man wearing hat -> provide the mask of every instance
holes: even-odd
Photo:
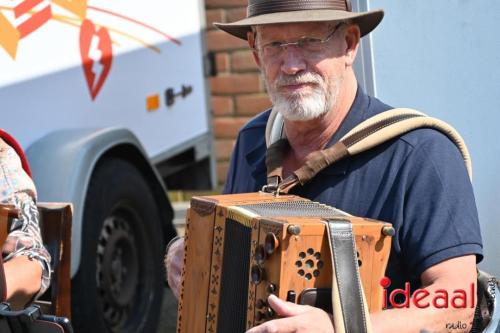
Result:
[[[386,275],[391,281],[388,293],[409,283],[412,291],[423,287],[432,295],[438,290],[445,290],[451,295],[454,290],[470,290],[470,285],[476,281],[476,262],[482,259],[482,246],[477,213],[471,183],[459,151],[447,137],[432,129],[418,129],[328,167],[306,184],[293,189],[294,194],[337,207],[352,214],[390,222],[396,228]],[[247,40],[262,74],[275,111],[282,115],[289,146],[283,162],[284,178],[303,165],[308,155],[332,145],[362,121],[391,108],[375,98],[366,95],[356,81],[353,66],[361,37],[373,30],[383,18],[383,10],[358,13],[352,12],[349,0],[250,0],[246,19],[226,24],[216,23],[217,27],[237,37]],[[258,192],[266,183],[265,130],[270,113],[268,109],[250,121],[240,132],[233,154],[224,193]],[[469,331],[475,309],[431,303],[427,306],[392,309],[370,314],[374,332],[448,332],[447,324],[460,322],[468,325],[452,332]],[[272,296],[268,301],[280,318],[254,328],[249,332],[333,332],[331,316],[319,309],[287,303]],[[182,261],[182,240],[172,244],[166,258],[170,284],[176,293]]]

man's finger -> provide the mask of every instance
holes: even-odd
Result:
[[[302,325],[302,321],[300,317],[292,317],[290,318],[285,318],[272,320],[253,328],[245,333],[294,333],[298,331]]]
[[[176,280],[174,284],[175,287],[171,289],[176,299],[179,301],[180,293],[180,288],[181,280],[180,275]]]
[[[167,281],[175,297],[179,299],[181,279],[181,273],[183,264],[184,252],[184,239],[178,239],[171,245],[166,256],[165,262],[165,266],[167,273]]]
[[[277,314],[279,316],[284,317],[288,317],[297,315],[306,312],[308,309],[308,307],[303,305],[298,305],[294,303],[287,302],[280,299],[274,295],[269,295],[268,300],[269,304],[272,308]]]

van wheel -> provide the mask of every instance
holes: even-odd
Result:
[[[82,230],[81,260],[78,272],[72,282],[72,319],[76,332],[119,332],[150,333],[156,331],[162,299],[165,273],[162,265],[163,251],[163,239],[158,210],[150,188],[138,169],[128,162],[117,158],[108,158],[98,163],[92,176],[86,196]]]

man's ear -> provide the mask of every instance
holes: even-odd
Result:
[[[357,53],[360,41],[360,30],[358,25],[354,24],[348,26],[345,33],[346,51],[345,53],[346,57],[346,66],[352,66],[355,60]]]
[[[260,59],[258,53],[255,49],[255,33],[252,31],[248,31],[247,34],[247,39],[249,46],[252,50],[252,52],[254,60],[259,68],[261,67],[261,64]]]

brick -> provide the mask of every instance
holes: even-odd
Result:
[[[214,135],[216,139],[232,139],[236,138],[237,134],[241,127],[245,125],[248,122],[249,118],[243,118],[239,117],[235,118],[231,117],[222,117],[218,118],[215,118],[213,121]]]
[[[227,161],[230,159],[233,149],[235,142],[236,141],[231,139],[229,140],[225,139],[223,140],[216,140],[215,144],[215,148],[217,159],[217,161]]]
[[[205,0],[205,6],[208,8],[227,8],[232,7],[230,8],[238,7],[242,7],[242,6],[246,7],[247,5],[248,0]]]
[[[242,8],[227,9],[226,14],[226,18],[227,22],[233,22],[246,18],[247,10],[247,8],[245,7],[240,7]]]
[[[227,174],[229,167],[229,163],[227,162],[218,162],[216,167],[217,177],[219,184],[224,184]]]
[[[213,115],[216,116],[225,116],[232,115],[233,113],[234,108],[233,97],[213,96],[212,95],[211,100]]]
[[[222,9],[207,9],[206,12],[206,27],[208,30],[212,29],[216,29],[214,25],[212,24],[215,22],[219,22],[223,23],[226,22],[225,16],[225,11]]]
[[[243,40],[233,36],[223,31],[219,30],[211,30],[206,32],[207,46],[209,51],[218,51],[238,49],[247,48],[248,46],[247,42]]]
[[[250,50],[243,51],[238,51],[234,52],[231,56],[231,62],[232,70],[236,72],[254,71],[258,71],[260,69],[255,62],[253,56],[253,52]]]
[[[259,74],[255,73],[256,74],[239,74],[221,75],[214,77],[210,78],[210,81],[212,94],[228,94],[249,93],[253,93],[261,91],[262,84],[260,78]]]
[[[236,96],[236,114],[244,116],[253,116],[267,109],[272,105],[268,95],[264,93],[259,93],[261,94],[242,95]]]
[[[230,57],[228,53],[217,53],[215,57],[216,65],[217,72],[225,72],[229,71],[230,65]]]

